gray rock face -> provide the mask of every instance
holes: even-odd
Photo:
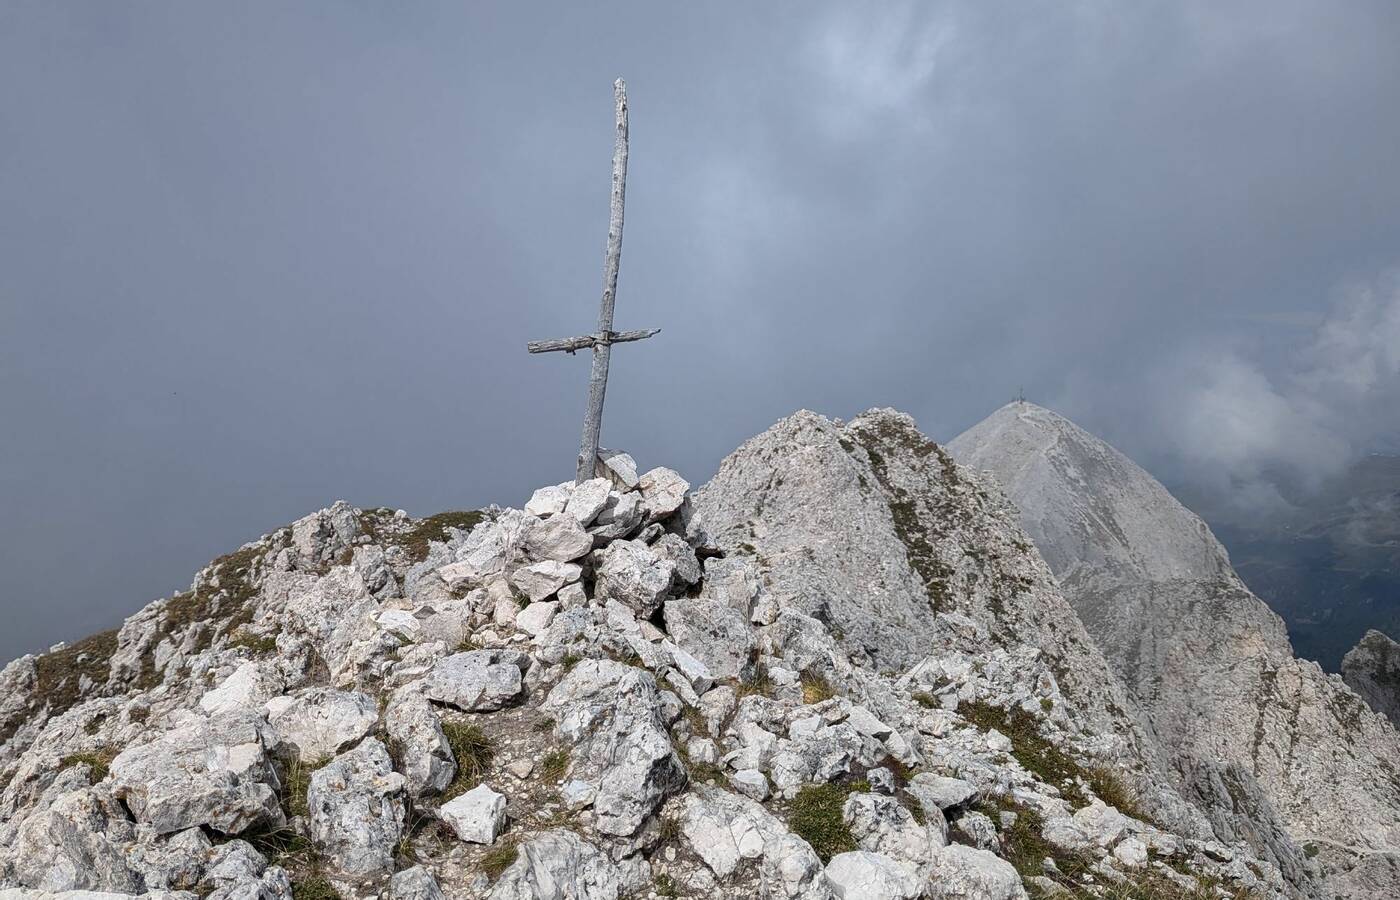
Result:
[[[111,797],[91,790],[82,790],[62,795],[47,809],[28,819],[20,829],[15,854],[17,880],[24,886],[45,891],[60,891],[102,889],[134,893],[142,888],[142,878],[128,866],[121,844],[132,837],[131,829],[118,806]]]
[[[502,874],[489,894],[489,900],[612,900],[617,900],[621,892],[621,873],[608,856],[566,829],[547,832],[524,843],[515,862]]]
[[[641,541],[615,541],[600,553],[596,569],[596,592],[598,596],[617,600],[630,608],[640,617],[648,617],[659,608],[671,589],[676,567],[671,559],[661,556]]]
[[[1357,645],[1344,656],[1341,668],[1342,679],[1374,710],[1386,716],[1393,724],[1400,726],[1400,644],[1378,631],[1369,630]]]
[[[394,771],[391,759],[382,744],[373,738],[368,738],[312,774],[307,795],[311,824],[311,835],[327,866],[350,877],[392,873],[394,851],[403,829],[405,809],[403,800],[405,777]]]
[[[430,872],[424,866],[418,865],[394,873],[389,883],[389,900],[445,900],[444,894]]]
[[[470,712],[500,710],[520,695],[523,689],[522,671],[528,667],[529,656],[516,651],[500,650],[458,652],[439,661],[427,676],[424,683],[425,694],[431,699]]]
[[[729,606],[706,600],[669,600],[663,605],[667,628],[677,645],[703,663],[712,677],[722,680],[736,678],[749,668],[751,654],[757,648],[752,629],[747,619]]]
[[[771,898],[799,898],[803,900],[828,900],[835,896],[818,857],[807,843],[789,832],[785,825],[756,802],[701,785],[676,801],[676,812],[682,839],[686,847],[699,856],[724,888],[716,892],[728,896],[747,896]]]
[[[413,685],[400,690],[391,697],[385,715],[385,725],[388,736],[398,749],[400,768],[405,777],[409,792],[417,798],[440,792],[448,786],[457,772],[457,766],[439,719],[424,695]]]
[[[686,774],[671,744],[654,677],[650,673],[608,660],[584,660],[568,673],[547,697],[542,708],[556,717],[556,733],[573,745],[571,777],[593,784],[598,791],[594,802],[598,831],[607,835],[631,836],[666,797],[685,786]]]
[[[919,878],[888,857],[878,853],[863,850],[839,854],[831,859],[825,871],[835,896],[852,900],[912,900],[922,895],[922,886]]]
[[[927,896],[939,900],[1025,900],[1027,895],[1017,871],[1011,864],[988,851],[957,844],[951,844],[938,851],[935,855]]]
[[[1188,790],[1197,802],[1225,804],[1207,811],[1218,829],[1249,839],[1254,850],[1292,875],[1299,890],[1312,893],[1298,845],[1316,840],[1336,842],[1368,854],[1400,850],[1400,785],[1385,773],[1400,771],[1400,738],[1351,691],[1312,663],[1294,658],[1282,622],[1238,580],[1209,529],[1128,458],[1063,418],[1027,403],[1010,404],[949,445],[963,463],[992,471],[1020,510],[1023,524],[1054,569],[1081,618],[1143,709],[1179,770],[1202,773]],[[1239,787],[1256,782],[1262,802],[1227,802],[1218,789],[1221,778]],[[1259,819],[1274,809],[1283,827]],[[1248,779],[1227,774],[1235,765]],[[1241,825],[1228,827],[1231,816],[1241,817]]]
[[[1023,684],[1048,676],[1058,684],[1066,725],[1126,773],[1160,819],[1201,834],[1208,826],[1165,782],[1158,750],[1133,721],[1134,706],[1058,588],[1050,571],[1034,553],[1011,508],[989,486],[920,434],[909,416],[877,409],[842,426],[807,411],[791,416],[749,441],[724,461],[714,479],[692,496],[691,535],[714,543],[731,555],[753,557],[784,611],[773,627],[793,668],[823,671],[831,657],[809,633],[830,631],[853,663],[886,672],[903,671],[953,650],[977,658],[1025,645]]]
[[[367,735],[378,720],[378,708],[374,700],[366,694],[322,688],[310,688],[295,695],[275,698],[267,703],[268,720],[283,741],[293,747],[302,761],[308,762],[333,755]]]
[[[277,779],[264,750],[263,735],[255,722],[234,715],[210,719],[189,715],[182,724],[150,743],[126,749],[110,765],[114,796],[124,800],[139,822],[150,824],[160,834],[203,825],[232,836],[256,825],[281,826],[285,820],[277,799]]]

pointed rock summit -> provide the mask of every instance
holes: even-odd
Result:
[[[1260,855],[1272,860],[1301,892],[1330,891],[1328,896],[1369,897],[1375,885],[1400,891],[1400,744],[1395,730],[1335,677],[1294,656],[1282,621],[1239,580],[1207,526],[1122,453],[1057,414],[1026,402],[1008,404],[951,442],[950,451],[961,463],[992,473],[1020,511],[1021,522],[1058,578],[1072,606],[1146,715],[1148,729],[1170,754],[1182,791],[1206,812],[1221,837],[1247,841]]]
[[[1376,711],[1386,716],[1396,725],[1400,727],[1400,644],[1379,631],[1369,630],[1352,650],[1343,657],[1341,674],[1345,682]]]

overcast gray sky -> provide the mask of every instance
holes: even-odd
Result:
[[[633,145],[617,328],[663,327],[660,337],[615,352],[604,441],[703,482],[736,444],[801,406],[844,418],[876,404],[901,407],[946,441],[1019,390],[1115,441],[1165,478],[1231,485],[1249,503],[1270,491],[1260,473],[1321,470],[1395,439],[1400,407],[1400,290],[1400,6],[1392,2],[998,2],[878,4],[93,3],[8,1],[0,4],[0,581],[2,659],[111,625],[149,600],[185,586],[203,562],[337,498],[417,513],[523,500],[531,487],[570,476],[587,376],[584,356],[527,357],[525,341],[589,331],[596,315],[607,212],[612,78],[628,78]]]

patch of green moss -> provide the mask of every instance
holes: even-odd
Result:
[[[983,730],[995,729],[1009,738],[1012,744],[1012,755],[1025,769],[1043,781],[1059,788],[1067,799],[1076,806],[1083,806],[1087,801],[1077,783],[1077,779],[1090,780],[1091,773],[1066,753],[1061,747],[1039,735],[1037,718],[1021,709],[1007,710],[981,702],[967,702],[959,704],[957,711],[961,716]]]
[[[245,649],[256,655],[268,655],[276,651],[276,635],[258,635],[241,630],[230,638],[228,645],[231,647]]]
[[[58,715],[70,709],[79,701],[82,682],[86,680],[98,686],[105,685],[110,675],[111,658],[116,650],[118,631],[114,629],[89,636],[62,649],[38,656],[35,660],[36,681],[30,708],[19,711],[0,724],[0,744],[5,743],[33,712],[46,707],[50,716]]]
[[[477,786],[489,770],[495,757],[496,747],[495,741],[474,724],[444,719],[441,725],[457,765],[457,773],[444,792],[444,799],[451,799]]]
[[[855,851],[859,848],[843,816],[843,808],[847,798],[853,789],[852,785],[823,784],[804,786],[792,801],[788,823],[791,830],[810,844],[824,864],[840,853]]]
[[[656,876],[653,883],[654,891],[658,897],[665,898],[678,898],[680,895],[673,879],[668,875],[663,873]]]
[[[341,900],[341,895],[325,877],[320,875],[312,875],[292,882],[292,892],[293,900]]]
[[[483,510],[443,511],[419,520],[406,532],[376,534],[370,529],[372,535],[381,545],[402,547],[411,560],[420,561],[427,557],[431,541],[446,541],[449,527],[468,532],[486,518]],[[362,517],[362,527],[366,523]]]

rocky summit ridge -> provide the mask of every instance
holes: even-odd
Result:
[[[1068,420],[1031,403],[1008,404],[949,444],[958,461],[995,475],[1019,510],[1022,523],[1052,568],[1066,596],[1145,716],[1144,727],[1164,750],[1181,793],[1208,816],[1219,838],[1243,840],[1279,868],[1294,887],[1309,897],[1400,897],[1400,736],[1338,677],[1294,656],[1283,622],[1241,582],[1209,528],[1128,457]]]
[[[145,606],[117,630],[13,661],[0,672],[0,899],[148,897],[608,900],[679,897],[1014,900],[1034,896],[1265,900],[1306,895],[1307,878],[1290,878],[1266,845],[1220,825],[1182,785],[1152,717],[1084,626],[993,480],[957,463],[902,414],[878,409],[845,424],[801,411],[744,444],[699,491],[665,467],[640,474],[627,454],[608,453],[605,478],[540,488],[521,506],[418,518],[338,503],[261,537],[201,570],[188,590]]]

